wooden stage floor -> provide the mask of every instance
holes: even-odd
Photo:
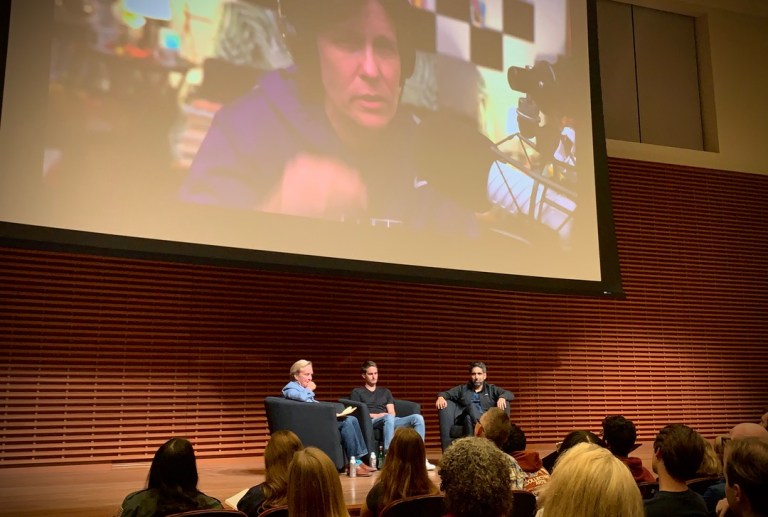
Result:
[[[145,486],[149,462],[126,465],[106,465],[0,468],[0,516],[17,517],[69,516],[86,517],[108,517],[113,515],[126,495]],[[205,493],[224,501],[241,491],[262,482],[264,478],[263,458],[235,458],[237,459],[198,460],[199,488]],[[351,478],[341,476],[345,499],[352,515],[357,515],[367,493],[379,474],[366,478]],[[644,444],[632,454],[641,458],[650,470],[651,444]],[[531,445],[544,456],[553,450],[554,446]],[[440,451],[429,450],[428,457],[434,463],[439,463]],[[435,483],[440,484],[436,470],[430,474]]]

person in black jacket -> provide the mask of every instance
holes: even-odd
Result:
[[[455,402],[462,410],[459,420],[469,418],[473,428],[483,414],[492,407],[498,407],[506,411],[508,403],[514,399],[514,394],[507,390],[485,382],[487,377],[487,368],[485,363],[477,361],[470,364],[470,373],[471,377],[469,382],[439,393],[436,402],[437,409],[445,409],[448,400]]]

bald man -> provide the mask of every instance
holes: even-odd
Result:
[[[718,516],[731,515],[735,514],[730,510],[725,491],[726,482],[724,480],[710,486],[703,495],[709,511],[715,510]],[[741,423],[733,427],[729,433],[731,441],[739,440],[747,438],[759,438],[764,440],[768,440],[768,430],[759,424],[753,423]]]

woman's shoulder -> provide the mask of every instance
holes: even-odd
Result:
[[[198,492],[196,496],[196,500],[200,509],[212,509],[223,508],[221,501],[213,497],[207,495],[202,492]]]
[[[144,489],[129,494],[125,498],[121,506],[121,511],[120,515],[123,517],[129,517],[142,515],[148,511],[147,516],[152,513],[157,504],[158,498],[157,492],[152,489]]]

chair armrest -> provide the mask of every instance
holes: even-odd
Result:
[[[375,451],[375,445],[372,421],[367,405],[361,402],[342,398],[338,402],[346,406],[351,406],[357,409],[350,415],[346,418],[354,417],[357,418],[366,446],[369,451]]]
[[[397,417],[403,417],[415,414],[421,414],[421,408],[420,404],[412,401],[401,399],[394,399],[395,412]]]

